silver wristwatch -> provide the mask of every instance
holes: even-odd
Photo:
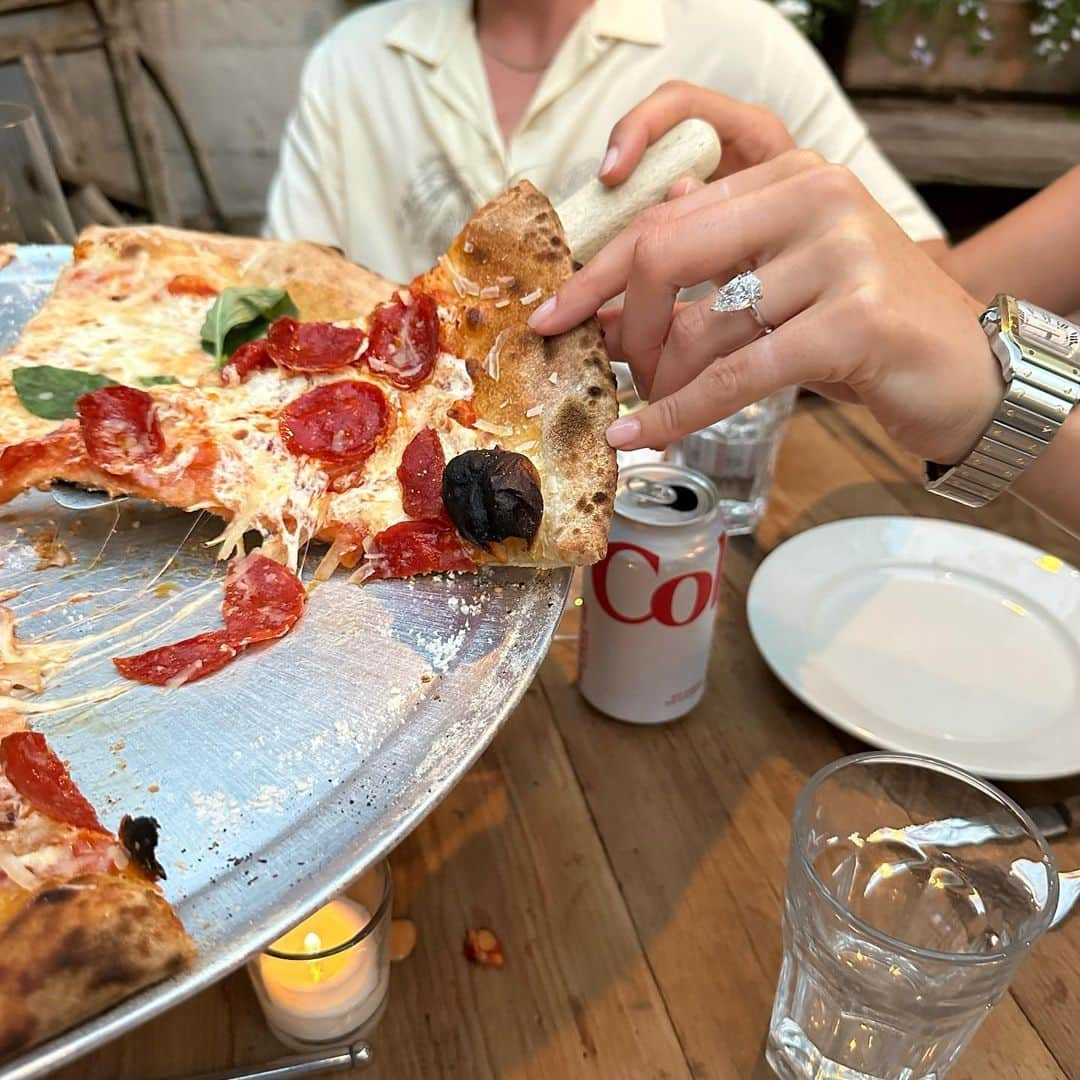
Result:
[[[1004,398],[978,444],[963,461],[952,467],[929,462],[925,465],[926,489],[971,507],[983,507],[1008,488],[1043,452],[1080,398],[1080,327],[1057,315],[1002,293],[980,319],[992,351],[1001,364],[1006,387]]]

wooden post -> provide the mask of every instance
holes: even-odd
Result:
[[[153,221],[166,224],[180,224],[179,208],[168,181],[160,132],[155,118],[153,96],[139,57],[139,39],[133,0],[91,0],[94,9],[105,30],[105,46],[125,126],[133,149],[136,165]]]

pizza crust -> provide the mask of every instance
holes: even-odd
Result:
[[[157,265],[168,268],[170,276],[186,273],[213,277],[216,273],[231,279],[223,284],[242,284],[286,289],[300,310],[302,320],[344,320],[363,315],[390,296],[397,286],[373,272],[348,261],[337,249],[302,241],[283,241],[207,233],[160,226],[135,226],[115,228],[92,226],[81,232],[76,248],[76,260],[94,257],[99,251],[110,260],[136,258],[141,250],[152,255]]]
[[[575,270],[560,222],[548,199],[529,182],[524,180],[480,209],[451,245],[446,262],[423,279],[456,296],[458,317],[449,334],[448,348],[466,360],[475,386],[473,402],[481,418],[514,431],[503,443],[506,450],[538,441],[538,448],[528,453],[538,464],[543,483],[545,510],[540,532],[530,551],[510,546],[496,560],[525,565],[585,564],[600,560],[606,548],[616,483],[616,455],[605,439],[605,430],[617,417],[616,385],[596,318],[564,334],[545,339],[526,326],[527,313],[556,292]],[[499,290],[499,297],[460,295],[463,278],[466,289]],[[488,359],[493,348],[498,349],[498,379],[491,377]]]
[[[163,896],[152,886],[128,875],[88,875],[64,884],[44,887],[31,897],[0,932],[0,1058],[25,1049],[96,1014],[142,988],[178,972],[194,954],[194,946]]]

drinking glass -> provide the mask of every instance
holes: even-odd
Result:
[[[0,242],[51,244],[72,244],[75,238],[75,229],[42,134],[33,111],[26,105],[0,101]]]
[[[1029,816],[1002,792],[958,769],[931,759],[891,753],[867,753],[837,761],[813,776],[800,796],[795,808],[784,914],[784,956],[765,1055],[778,1077],[835,1080],[939,1080],[955,1062],[990,1009],[1005,993],[1018,966],[1052,921],[1060,887],[1054,859]]]
[[[668,459],[702,472],[710,478],[719,490],[721,511],[726,531],[733,536],[754,532],[765,511],[783,431],[794,405],[798,389],[789,388],[753,404],[703,430],[688,435],[668,451]]]

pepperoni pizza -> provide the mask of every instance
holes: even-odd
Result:
[[[485,564],[544,566],[593,562],[605,551],[615,479],[615,459],[603,436],[616,411],[614,382],[596,321],[550,340],[529,331],[527,315],[570,275],[573,264],[557,216],[543,196],[525,181],[478,211],[434,269],[401,289],[314,245],[240,239],[150,227],[86,230],[49,300],[0,363],[0,502],[57,479],[221,517],[218,551],[228,562],[219,625],[195,637],[113,661],[124,678],[172,687],[207,677],[253,645],[283,636],[301,617],[308,597],[295,572],[302,552],[313,540],[327,545],[316,577],[346,565],[358,580],[474,570]],[[177,969],[193,951],[190,941],[157,887],[156,822],[124,818],[116,836],[105,828],[43,738],[16,719],[0,717],[0,1002],[0,1057],[32,1045]],[[0,607],[0,690],[24,694],[40,691],[45,661],[16,639],[10,613]],[[245,535],[254,530],[263,536],[258,550],[245,552]]]
[[[0,1002],[0,1058],[27,1047],[103,1009],[143,987],[177,971],[194,952],[193,945],[155,882],[165,874],[154,856],[158,824],[151,818],[122,818],[117,836],[104,827],[42,735],[25,729],[18,717],[0,715]]]
[[[344,563],[364,577],[399,577],[496,563],[539,566],[593,562],[604,553],[616,465],[603,433],[615,414],[614,381],[595,321],[555,339],[542,339],[526,326],[530,311],[572,272],[572,262],[557,216],[541,193],[524,181],[477,212],[436,267],[400,290],[321,248],[145,228],[88,229],[49,301],[0,365],[0,501],[55,478],[219,515],[226,523],[218,541],[222,558],[241,553],[249,529],[263,534],[263,552],[291,568],[312,539],[329,544],[321,575]]]

